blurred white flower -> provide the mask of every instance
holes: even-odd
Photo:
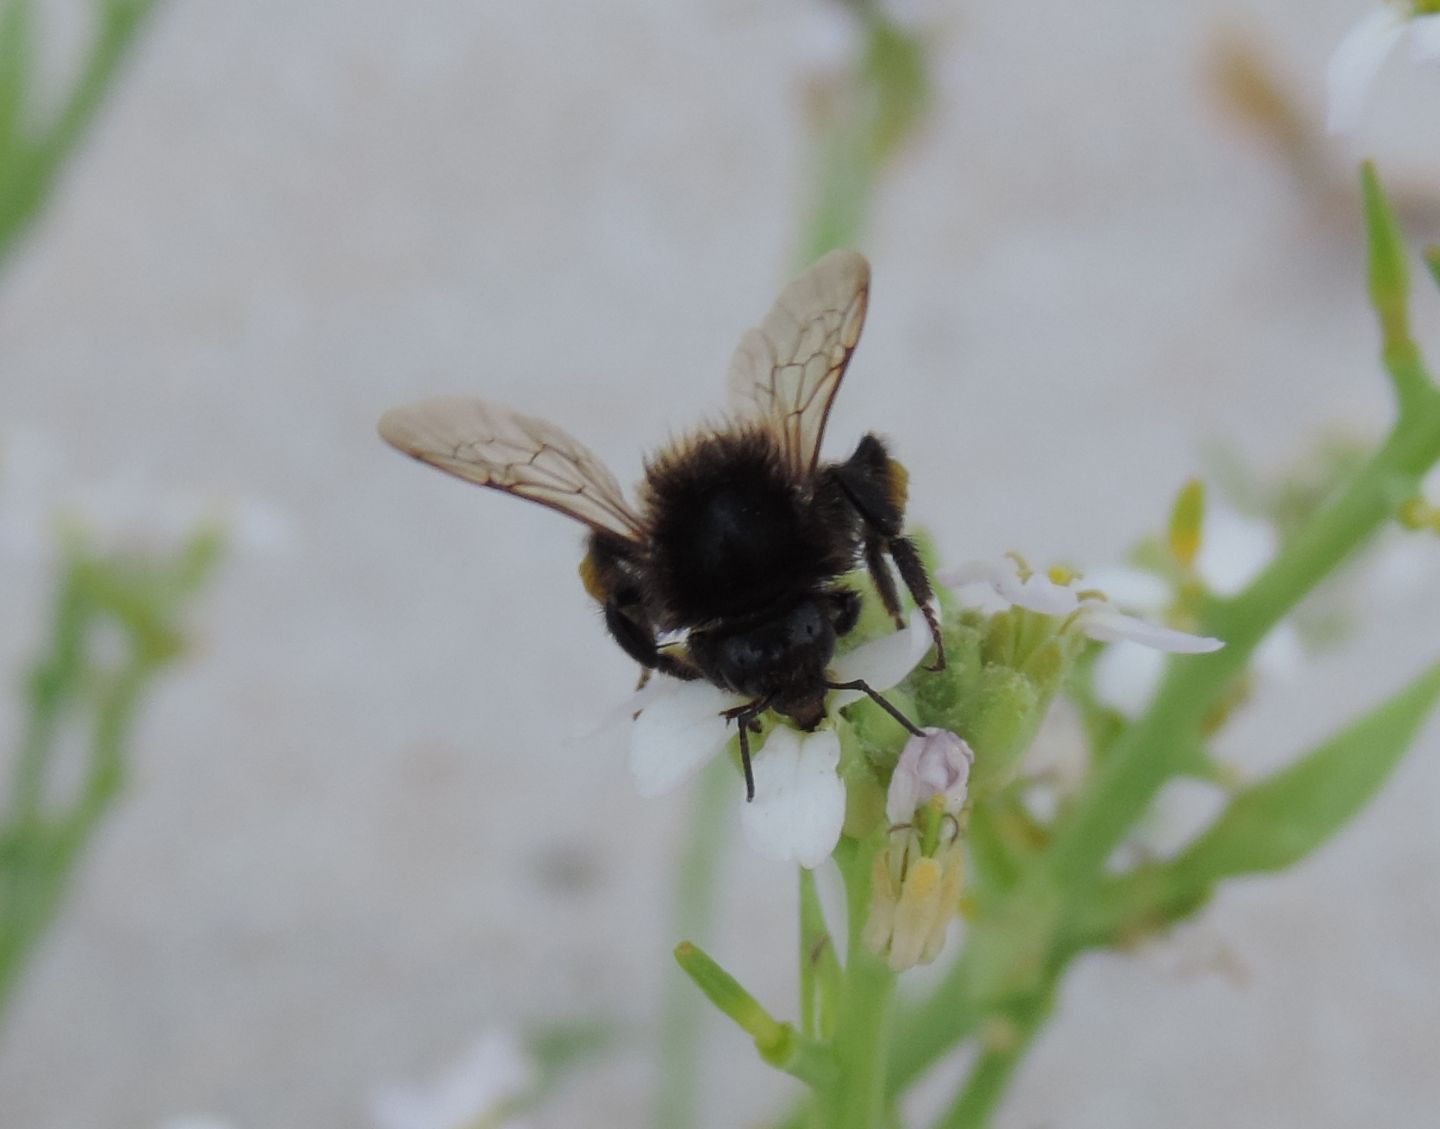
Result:
[[[826,728],[804,735],[783,724],[774,727],[763,745],[751,747],[756,796],[742,808],[742,827],[751,846],[767,858],[798,861],[811,869],[827,858],[838,840],[845,815],[845,789],[836,771],[840,753],[838,736]],[[656,796],[673,788],[726,748],[735,730],[722,714],[747,700],[704,681],[655,680],[633,702],[640,709],[630,733],[630,767],[641,796]],[[901,681],[926,656],[932,642],[922,614],[916,612],[904,630],[890,633],[835,658],[830,668],[836,682],[861,680],[882,693]],[[831,713],[864,696],[860,690],[833,691],[826,700]]]
[[[943,810],[950,815],[958,814],[965,802],[974,754],[967,742],[949,730],[927,727],[921,737],[911,737],[904,747],[895,768],[887,793],[886,813],[891,825],[912,821],[917,810],[937,795],[943,797]]]
[[[1209,591],[1220,596],[1234,596],[1248,586],[1272,560],[1280,545],[1272,525],[1243,515],[1223,503],[1212,502],[1206,510],[1201,543],[1194,559],[1194,577]],[[1165,671],[1165,657],[1133,639],[1117,641],[1098,656],[1093,671],[1093,689],[1098,701],[1128,717],[1136,717],[1148,706]],[[1089,574],[1085,580],[1102,588],[1118,605],[1142,616],[1163,616],[1178,595],[1166,580],[1151,572],[1122,567]],[[1252,659],[1253,669],[1264,679],[1284,679],[1298,669],[1305,654],[1298,630],[1288,620],[1276,626],[1257,648]]]
[[[220,529],[235,549],[256,555],[277,555],[289,549],[296,537],[292,515],[271,503],[254,497],[233,496],[145,479],[132,473],[120,474],[98,481],[83,481],[68,472],[64,447],[45,432],[19,427],[0,437],[0,558],[24,562],[49,562],[60,529],[74,525],[106,551],[138,547],[166,550],[178,548],[184,540],[206,526]]]
[[[170,1119],[160,1124],[160,1129],[232,1129],[231,1123],[220,1118],[207,1115],[189,1115]]]
[[[1098,589],[1078,586],[1079,577],[1053,576],[1031,570],[1013,555],[998,562],[976,562],[938,573],[937,580],[955,589],[959,599],[991,608],[997,596],[1003,607],[1014,606],[1045,615],[1066,616],[1076,629],[1094,640],[1110,643],[1126,640],[1160,651],[1176,653],[1204,653],[1223,647],[1222,640],[1190,634],[1142,620],[1121,611]],[[976,588],[982,593],[979,601],[973,600]]]
[[[520,1041],[508,1031],[494,1030],[486,1034],[462,1059],[430,1083],[418,1086],[390,1087],[378,1093],[371,1102],[372,1121],[380,1129],[522,1129],[522,1122],[509,1117],[509,1110],[535,1086],[537,1069]]]
[[[1331,133],[1349,133],[1358,125],[1365,100],[1382,64],[1402,41],[1408,39],[1412,60],[1419,64],[1440,64],[1440,15],[1429,5],[1418,3],[1388,3],[1364,16],[1343,38],[1330,59],[1326,74],[1327,102],[1327,126]]]

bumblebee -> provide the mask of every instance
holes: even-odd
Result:
[[[853,689],[867,693],[914,733],[915,727],[866,683],[835,683],[827,672],[839,639],[855,628],[861,597],[841,579],[863,561],[887,612],[904,627],[894,570],[924,614],[934,643],[936,671],[945,661],[931,584],[914,543],[903,534],[908,477],[879,437],[867,433],[846,461],[821,464],[820,449],[830,409],[861,333],[869,296],[869,264],[859,253],[837,249],[785,287],[766,318],[742,338],[729,368],[730,416],[724,426],[704,429],[648,458],[636,506],[628,503],[615,477],[593,453],[555,425],[480,399],[435,398],[386,412],[379,423],[380,436],[403,453],[460,478],[545,505],[586,524],[591,530],[580,572],[586,590],[602,607],[607,628],[621,648],[642,667],[642,681],[655,671],[684,680],[702,679],[750,699],[724,716],[737,722],[748,799],[755,794],[747,739],[769,709],[809,731],[821,724],[828,690]]]

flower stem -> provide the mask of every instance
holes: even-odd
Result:
[[[838,1084],[831,1090],[825,1123],[828,1129],[882,1129],[885,1125],[887,1052],[892,1026],[895,974],[863,944],[862,933],[870,909],[872,860],[883,841],[883,833],[863,841],[843,837],[834,854],[845,880],[848,912],[848,943],[843,994],[837,1017],[833,1048],[839,1071]]]
[[[985,1038],[986,1046],[956,1100],[936,1123],[935,1129],[983,1129],[988,1124],[1015,1071],[1049,1013],[1053,994],[1052,989],[1009,1010],[1004,1017],[995,1019]]]
[[[714,916],[728,799],[735,786],[735,774],[724,758],[717,758],[701,775],[694,790],[684,844],[675,882],[672,936],[702,938],[709,934]],[[653,1120],[656,1129],[685,1129],[697,1122],[697,1090],[704,1005],[686,981],[673,973],[666,980],[660,1028],[660,1071]]]

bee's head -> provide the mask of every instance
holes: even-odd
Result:
[[[713,630],[703,647],[705,664],[715,680],[737,691],[758,696],[777,695],[782,699],[792,696],[814,696],[816,688],[824,682],[826,669],[833,656],[836,638],[832,621],[817,600],[805,599],[783,611],[733,631]]]

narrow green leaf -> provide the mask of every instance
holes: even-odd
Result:
[[[24,122],[33,57],[33,5],[30,0],[0,0],[0,178],[7,178]]]
[[[1380,319],[1386,345],[1408,339],[1408,307],[1409,285],[1403,243],[1398,225],[1372,163],[1367,161],[1362,167],[1362,185],[1369,252],[1369,286],[1372,303]]]
[[[1372,163],[1366,162],[1362,169],[1362,183],[1369,251],[1369,287],[1372,304],[1380,320],[1383,359],[1403,410],[1431,384],[1417,346],[1410,336],[1408,314],[1409,282],[1404,245],[1399,227]]]
[[[1423,252],[1423,258],[1435,284],[1440,287],[1440,245],[1429,245]]]
[[[1281,870],[1307,857],[1340,830],[1375,794],[1411,743],[1422,723],[1440,698],[1440,664],[1436,665],[1391,699],[1294,764],[1238,794],[1214,825],[1174,863],[1176,871],[1190,881],[1209,883],[1228,876]]]
[[[776,1044],[783,1038],[782,1024],[775,1020],[758,1001],[709,955],[691,942],[683,942],[673,951],[677,962],[715,1006],[751,1035],[762,1048]]]

